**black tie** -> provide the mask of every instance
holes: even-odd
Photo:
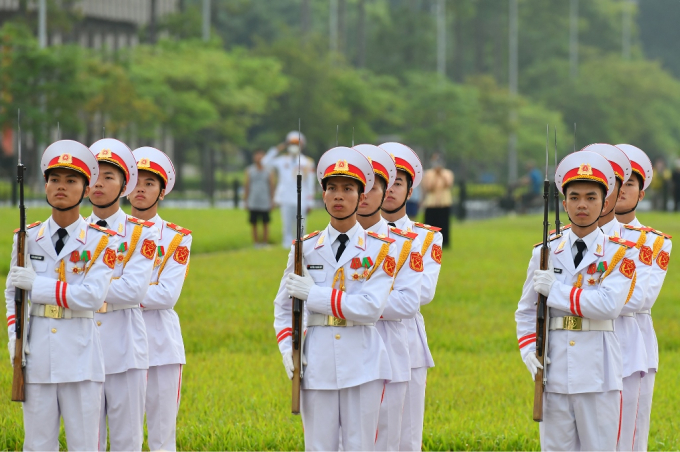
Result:
[[[96,224],[102,227],[107,228],[108,226],[106,221],[104,220],[100,220],[96,222]]]
[[[336,253],[336,261],[340,261],[339,260],[344,251],[346,247],[346,243],[349,239],[349,237],[345,234],[340,234],[337,238],[337,239],[340,243],[340,245]]]
[[[58,237],[59,237],[55,245],[55,249],[58,256],[64,246],[64,240],[63,240],[68,234],[65,228],[59,228],[57,231]]]
[[[387,224],[391,227],[392,227],[396,228],[396,224],[393,222],[388,222]]]
[[[583,254],[584,252],[587,248],[585,243],[581,240],[577,240],[575,243],[578,251],[575,257],[574,258],[574,264],[575,268],[577,268],[583,258]]]

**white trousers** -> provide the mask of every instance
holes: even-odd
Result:
[[[101,382],[85,381],[81,382],[48,384],[25,384],[25,391],[26,400],[23,404],[23,415],[25,436],[23,448],[26,451],[59,451],[60,417],[63,417],[68,449],[74,451],[91,451],[97,449],[99,424],[98,419],[101,402]]]
[[[622,402],[621,427],[617,449],[619,451],[632,451],[636,430],[641,382],[641,372],[637,372],[623,379]]]
[[[420,451],[422,446],[422,440],[425,404],[425,397],[427,373],[427,367],[411,368],[411,380],[409,381],[405,399],[402,421],[401,438],[399,447],[401,451]]]
[[[616,449],[620,424],[620,411],[622,400],[621,391],[616,390],[601,393],[565,394],[544,392],[543,421],[539,425],[541,444],[542,450],[557,451],[612,451]]]
[[[306,450],[319,451],[339,451],[340,434],[344,451],[373,451],[375,447],[376,433],[380,409],[380,403],[385,387],[384,380],[375,380],[357,386],[336,390],[301,390],[301,412],[303,423]]]
[[[282,244],[284,249],[290,249],[292,243],[296,236],[296,228],[297,204],[282,204],[280,207],[280,211],[282,222]],[[303,234],[309,233],[305,229],[305,219],[302,220]],[[306,214],[304,204],[302,207],[302,212],[303,218]]]
[[[652,405],[652,402],[656,372],[655,370],[644,375],[641,380],[640,387],[640,392],[637,425],[633,447],[635,451],[646,451],[648,447],[648,439],[649,435]]]
[[[106,374],[101,393],[101,409],[99,415],[99,451],[107,451],[107,418],[108,418],[110,451],[141,451],[143,436],[144,402],[145,402],[147,369],[130,369],[124,372],[112,374]]]
[[[398,451],[401,438],[401,432],[402,418],[408,385],[408,382],[394,382],[385,384],[385,390],[380,407],[377,438],[375,445],[375,450],[382,451]]]
[[[176,451],[176,420],[180,404],[181,394],[182,364],[171,364],[171,365],[153,366],[149,367],[146,396],[146,419],[148,435],[148,445],[150,450]]]

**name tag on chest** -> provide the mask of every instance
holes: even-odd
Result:
[[[307,265],[307,269],[310,270],[323,270],[324,265]]]
[[[44,260],[44,256],[39,255],[35,255],[31,254],[29,256],[31,260],[45,261]]]

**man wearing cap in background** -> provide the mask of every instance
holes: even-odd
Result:
[[[188,272],[192,239],[191,231],[162,219],[157,213],[159,201],[172,191],[176,178],[173,164],[166,154],[155,148],[143,147],[133,151],[139,172],[137,185],[128,197],[132,207],[132,214],[142,220],[152,222],[160,235],[151,283],[142,303],[142,312],[147,331],[149,350],[149,366],[146,397],[146,419],[148,434],[148,445],[151,450],[176,451],[176,422],[181,396],[182,367],[186,362],[182,335],[178,316],[174,309],[179,297]]]
[[[28,340],[25,344],[26,380],[23,413],[25,436],[23,450],[59,450],[60,415],[63,419],[68,450],[96,450],[98,445],[99,418],[102,385],[104,381],[104,362],[99,334],[94,319],[94,311],[101,307],[113,276],[117,245],[116,232],[86,222],[80,215],[80,204],[97,181],[99,169],[97,160],[86,146],[72,140],[61,140],[50,145],[43,154],[41,165],[45,181],[46,200],[53,213],[44,223],[37,222],[26,227],[26,267],[17,267],[16,240],[13,246],[10,273],[7,279],[5,294],[6,299],[10,358],[13,362],[15,350],[15,287],[28,291],[27,297],[31,302]]]
[[[397,169],[393,159],[387,152],[376,146],[364,144],[353,147],[368,158],[374,168],[375,182],[358,209],[358,221],[364,229],[395,240],[397,256],[393,256],[397,262],[393,284],[386,307],[376,326],[384,342],[390,359],[392,378],[386,385],[380,408],[378,434],[376,440],[376,450],[398,451],[401,439],[401,427],[408,383],[411,378],[411,365],[409,355],[409,335],[404,319],[413,319],[420,308],[420,294],[423,269],[423,261],[420,253],[421,243],[416,233],[404,231],[388,226],[387,221],[381,217],[381,208],[388,190],[396,180]],[[359,267],[351,277],[361,276],[362,269],[359,260],[352,263],[352,268]]]
[[[107,450],[107,417],[109,426],[111,450],[141,450],[143,439],[144,402],[146,397],[147,372],[149,360],[146,329],[140,307],[148,288],[156,256],[159,233],[152,223],[129,216],[120,208],[120,197],[129,195],[137,185],[138,173],[136,159],[125,143],[106,137],[89,147],[99,162],[100,168],[99,178],[90,196],[94,211],[87,221],[115,231],[119,238],[114,275],[104,304],[95,316],[103,343],[106,378],[102,392],[102,406],[100,415],[99,450]]]
[[[614,321],[615,331],[620,343],[622,359],[622,388],[621,422],[618,446],[619,451],[632,450],[634,438],[641,378],[647,371],[647,359],[645,343],[634,314],[643,307],[648,280],[648,265],[640,265],[639,252],[636,262],[636,277],[634,281],[635,287],[632,295],[622,309],[620,316]],[[609,161],[615,176],[615,188],[607,199],[609,206],[607,211],[601,214],[598,224],[603,233],[608,237],[623,238],[635,244],[635,249],[640,250],[646,240],[640,231],[627,230],[615,217],[615,212],[622,185],[629,180],[632,170],[630,161],[624,152],[615,146],[609,144],[597,143],[585,147],[581,151],[589,151],[597,153]],[[591,275],[597,271],[592,266],[588,271]],[[589,285],[595,282],[592,275],[588,280]]]
[[[369,161],[357,150],[336,146],[321,157],[317,170],[317,178],[323,189],[323,200],[330,217],[330,224],[323,230],[309,234],[303,238],[303,276],[294,275],[294,247],[290,252],[287,265],[274,303],[275,329],[286,372],[292,379],[294,368],[292,357],[292,297],[305,301],[306,325],[302,362],[304,371],[301,394],[301,409],[306,450],[338,450],[340,429],[344,450],[374,450],[381,399],[386,381],[392,377],[388,354],[375,325],[385,308],[396,268],[394,239],[365,231],[357,221],[356,212],[374,183],[374,171]],[[360,268],[352,268],[356,258],[363,264]]]
[[[601,215],[610,211],[608,199],[615,187],[615,175],[611,165],[604,157],[593,152],[583,151],[568,155],[557,167],[555,177],[556,186],[565,197],[563,206],[571,221],[571,228],[552,242],[548,270],[540,270],[540,246],[534,247],[516,314],[518,342],[522,358],[534,379],[538,368],[542,368],[536,357],[536,301],[539,293],[546,296],[549,309],[549,339],[545,363],[547,379],[543,403],[543,421],[540,425],[541,444],[542,450],[612,450],[616,448],[620,423],[622,376],[622,357],[618,339],[614,331],[614,321],[632,294],[635,285],[637,251],[634,243],[613,237],[607,238],[597,225]]]
[[[297,191],[296,178],[299,170],[303,176],[302,193],[302,207],[303,217],[313,207],[315,186],[314,173],[314,161],[301,153],[306,143],[305,137],[297,131],[291,131],[286,137],[286,141],[274,147],[270,148],[260,162],[266,167],[275,169],[277,173],[277,184],[274,196],[274,203],[280,207],[282,223],[283,238],[282,242],[284,248],[288,249],[295,235],[295,231],[297,208]]]
[[[651,161],[643,151],[636,147],[628,144],[615,145],[625,152],[631,162],[632,174],[629,180],[623,185],[616,209],[617,220],[623,224],[626,231],[638,233],[645,236],[645,244],[640,247],[638,267],[646,268],[648,273],[644,304],[635,317],[645,342],[647,359],[645,375],[641,379],[633,446],[634,450],[643,451],[647,449],[655,377],[658,367],[658,346],[651,316],[651,310],[661,290],[668,267],[672,245],[670,236],[652,228],[643,226],[636,216],[637,204],[645,197],[645,191],[652,182],[653,172]]]
[[[420,248],[423,264],[420,305],[429,304],[434,297],[441,265],[443,239],[439,228],[412,221],[406,214],[405,206],[412,193],[413,188],[417,187],[422,180],[423,171],[419,156],[410,148],[402,144],[390,142],[379,146],[394,158],[397,169],[396,180],[388,191],[382,207],[382,216],[390,226],[404,231],[417,233],[421,244]],[[400,443],[400,450],[421,450],[422,443],[427,369],[435,365],[428,346],[423,316],[418,310],[415,318],[403,320],[409,330],[409,355],[411,363],[411,379],[408,386],[402,421],[402,437]]]

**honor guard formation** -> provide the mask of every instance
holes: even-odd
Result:
[[[442,238],[438,228],[414,222],[405,213],[406,202],[422,179],[423,169],[417,154],[407,146],[397,143],[386,143],[379,146],[334,147],[320,158],[316,173],[330,221],[325,230],[312,232],[294,241],[274,304],[274,326],[286,373],[293,381],[293,413],[301,412],[306,450],[421,450],[427,369],[433,365],[420,306],[433,300],[441,264]],[[298,237],[301,222],[298,208]],[[299,194],[302,177],[297,177]]]
[[[69,450],[141,450],[145,413],[150,450],[175,450],[176,420],[180,401],[182,368],[185,358],[179,319],[173,308],[178,301],[189,267],[192,232],[160,218],[157,203],[171,192],[175,182],[175,171],[167,154],[148,146],[133,151],[120,141],[106,137],[89,147],[69,139],[52,143],[43,153],[41,166],[45,181],[45,196],[53,214],[44,222],[35,222],[16,231],[5,292],[10,356],[14,369],[12,400],[23,401],[24,450],[59,450],[60,417],[63,421]],[[120,209],[120,198],[126,196],[132,206],[132,217]],[[94,209],[86,218],[79,207],[86,196]],[[19,165],[20,190],[23,168]],[[22,219],[26,219],[21,198]]]
[[[593,144],[564,158],[556,168],[554,185],[564,197],[562,203],[571,224],[548,232],[548,180],[546,171],[544,241],[534,248],[516,315],[518,344],[522,358],[535,381],[534,419],[540,422],[540,437],[542,450],[596,450],[647,451],[654,381],[658,366],[658,348],[651,315],[651,310],[660,292],[667,271],[671,249],[671,237],[640,222],[636,216],[636,210],[652,180],[652,163],[643,151],[629,144]]]

